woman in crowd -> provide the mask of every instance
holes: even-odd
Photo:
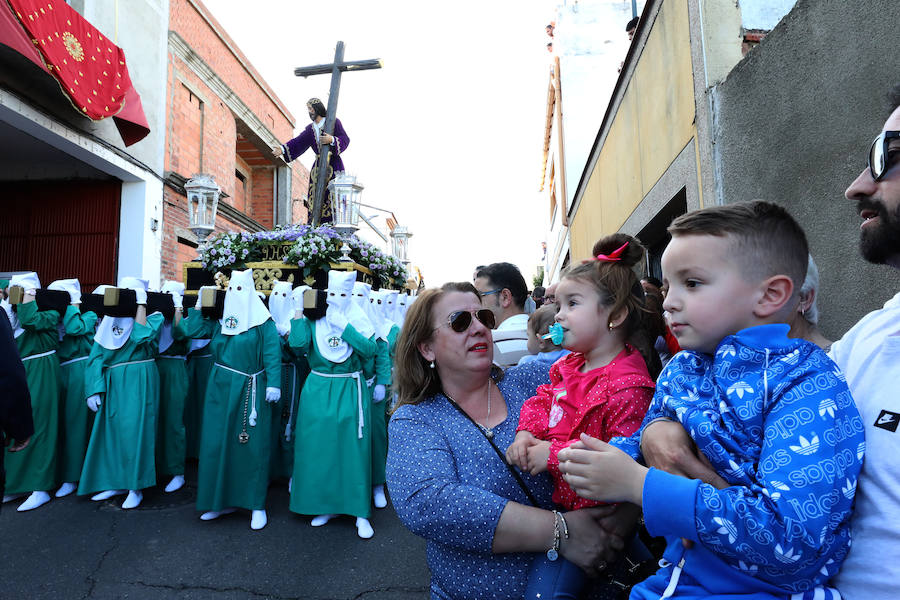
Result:
[[[791,328],[788,335],[793,338],[801,338],[813,343],[827,352],[833,343],[822,335],[817,326],[818,320],[817,297],[819,285],[819,271],[811,255],[808,259],[808,266],[807,273],[799,294],[799,303],[790,324]]]
[[[531,364],[509,369],[505,374],[492,365],[492,312],[482,309],[478,292],[470,283],[449,283],[440,288],[424,291],[409,310],[397,347],[394,382],[400,398],[390,423],[387,479],[394,507],[407,528],[426,539],[428,560],[432,575],[431,598],[486,598],[503,599],[523,598],[527,571],[537,552],[561,555],[591,574],[603,570],[624,546],[623,539],[634,525],[634,513],[609,506],[559,513],[550,509],[551,483],[546,474],[535,476],[510,470],[500,452],[513,442],[522,405],[540,385],[549,382],[548,365]]]

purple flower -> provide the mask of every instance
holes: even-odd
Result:
[[[315,247],[314,246],[311,250],[311,254],[316,254],[318,253],[318,249]]]
[[[394,269],[393,274],[394,276],[398,276],[399,275],[399,271],[395,270]]]
[[[229,255],[228,259],[230,263],[234,263],[236,259],[235,255],[234,254],[230,254],[232,255]]]
[[[210,254],[214,256],[218,253],[217,252],[216,248],[212,248],[210,251]]]
[[[301,260],[297,262],[298,267],[305,267],[305,262]]]

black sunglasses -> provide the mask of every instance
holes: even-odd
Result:
[[[488,309],[481,309],[474,311],[456,311],[450,314],[446,322],[454,332],[461,333],[467,330],[472,322],[473,316],[486,327],[489,329],[494,329],[496,323],[494,313]],[[434,329],[439,329],[442,325]]]
[[[880,181],[884,176],[890,166],[887,159],[889,151],[890,140],[900,138],[900,131],[882,131],[874,140],[870,149],[868,157],[868,165],[871,174],[874,181]]]

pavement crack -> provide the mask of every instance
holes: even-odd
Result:
[[[148,583],[140,581],[133,581],[131,582],[124,582],[129,585],[133,585],[156,589],[163,589],[175,591],[190,591],[194,590],[199,591],[226,592],[237,592],[249,594],[252,597],[257,597],[275,600],[298,600],[299,597],[293,596],[281,596],[266,592],[262,592],[250,589],[234,586],[209,586],[203,585],[181,584]]]
[[[419,593],[426,593],[429,589],[428,587],[396,586],[387,586],[389,587],[378,588],[367,590],[360,593],[353,597],[351,600],[360,600],[365,599],[369,594],[396,593],[406,593],[410,594]]]
[[[96,577],[100,572],[107,557],[118,548],[119,542],[115,536],[115,532],[118,521],[118,515],[112,514],[111,521],[109,529],[107,533],[107,538],[112,540],[112,544],[103,552],[93,570],[84,578],[89,585],[87,592],[82,596],[82,600],[86,600],[92,596],[95,587],[97,583]]]

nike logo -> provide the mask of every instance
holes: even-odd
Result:
[[[896,432],[897,428],[900,423],[900,414],[885,410],[882,410],[873,426],[892,432]]]
[[[876,423],[880,425],[889,423],[893,421],[894,417],[890,414],[883,414],[882,417],[881,415]]]

